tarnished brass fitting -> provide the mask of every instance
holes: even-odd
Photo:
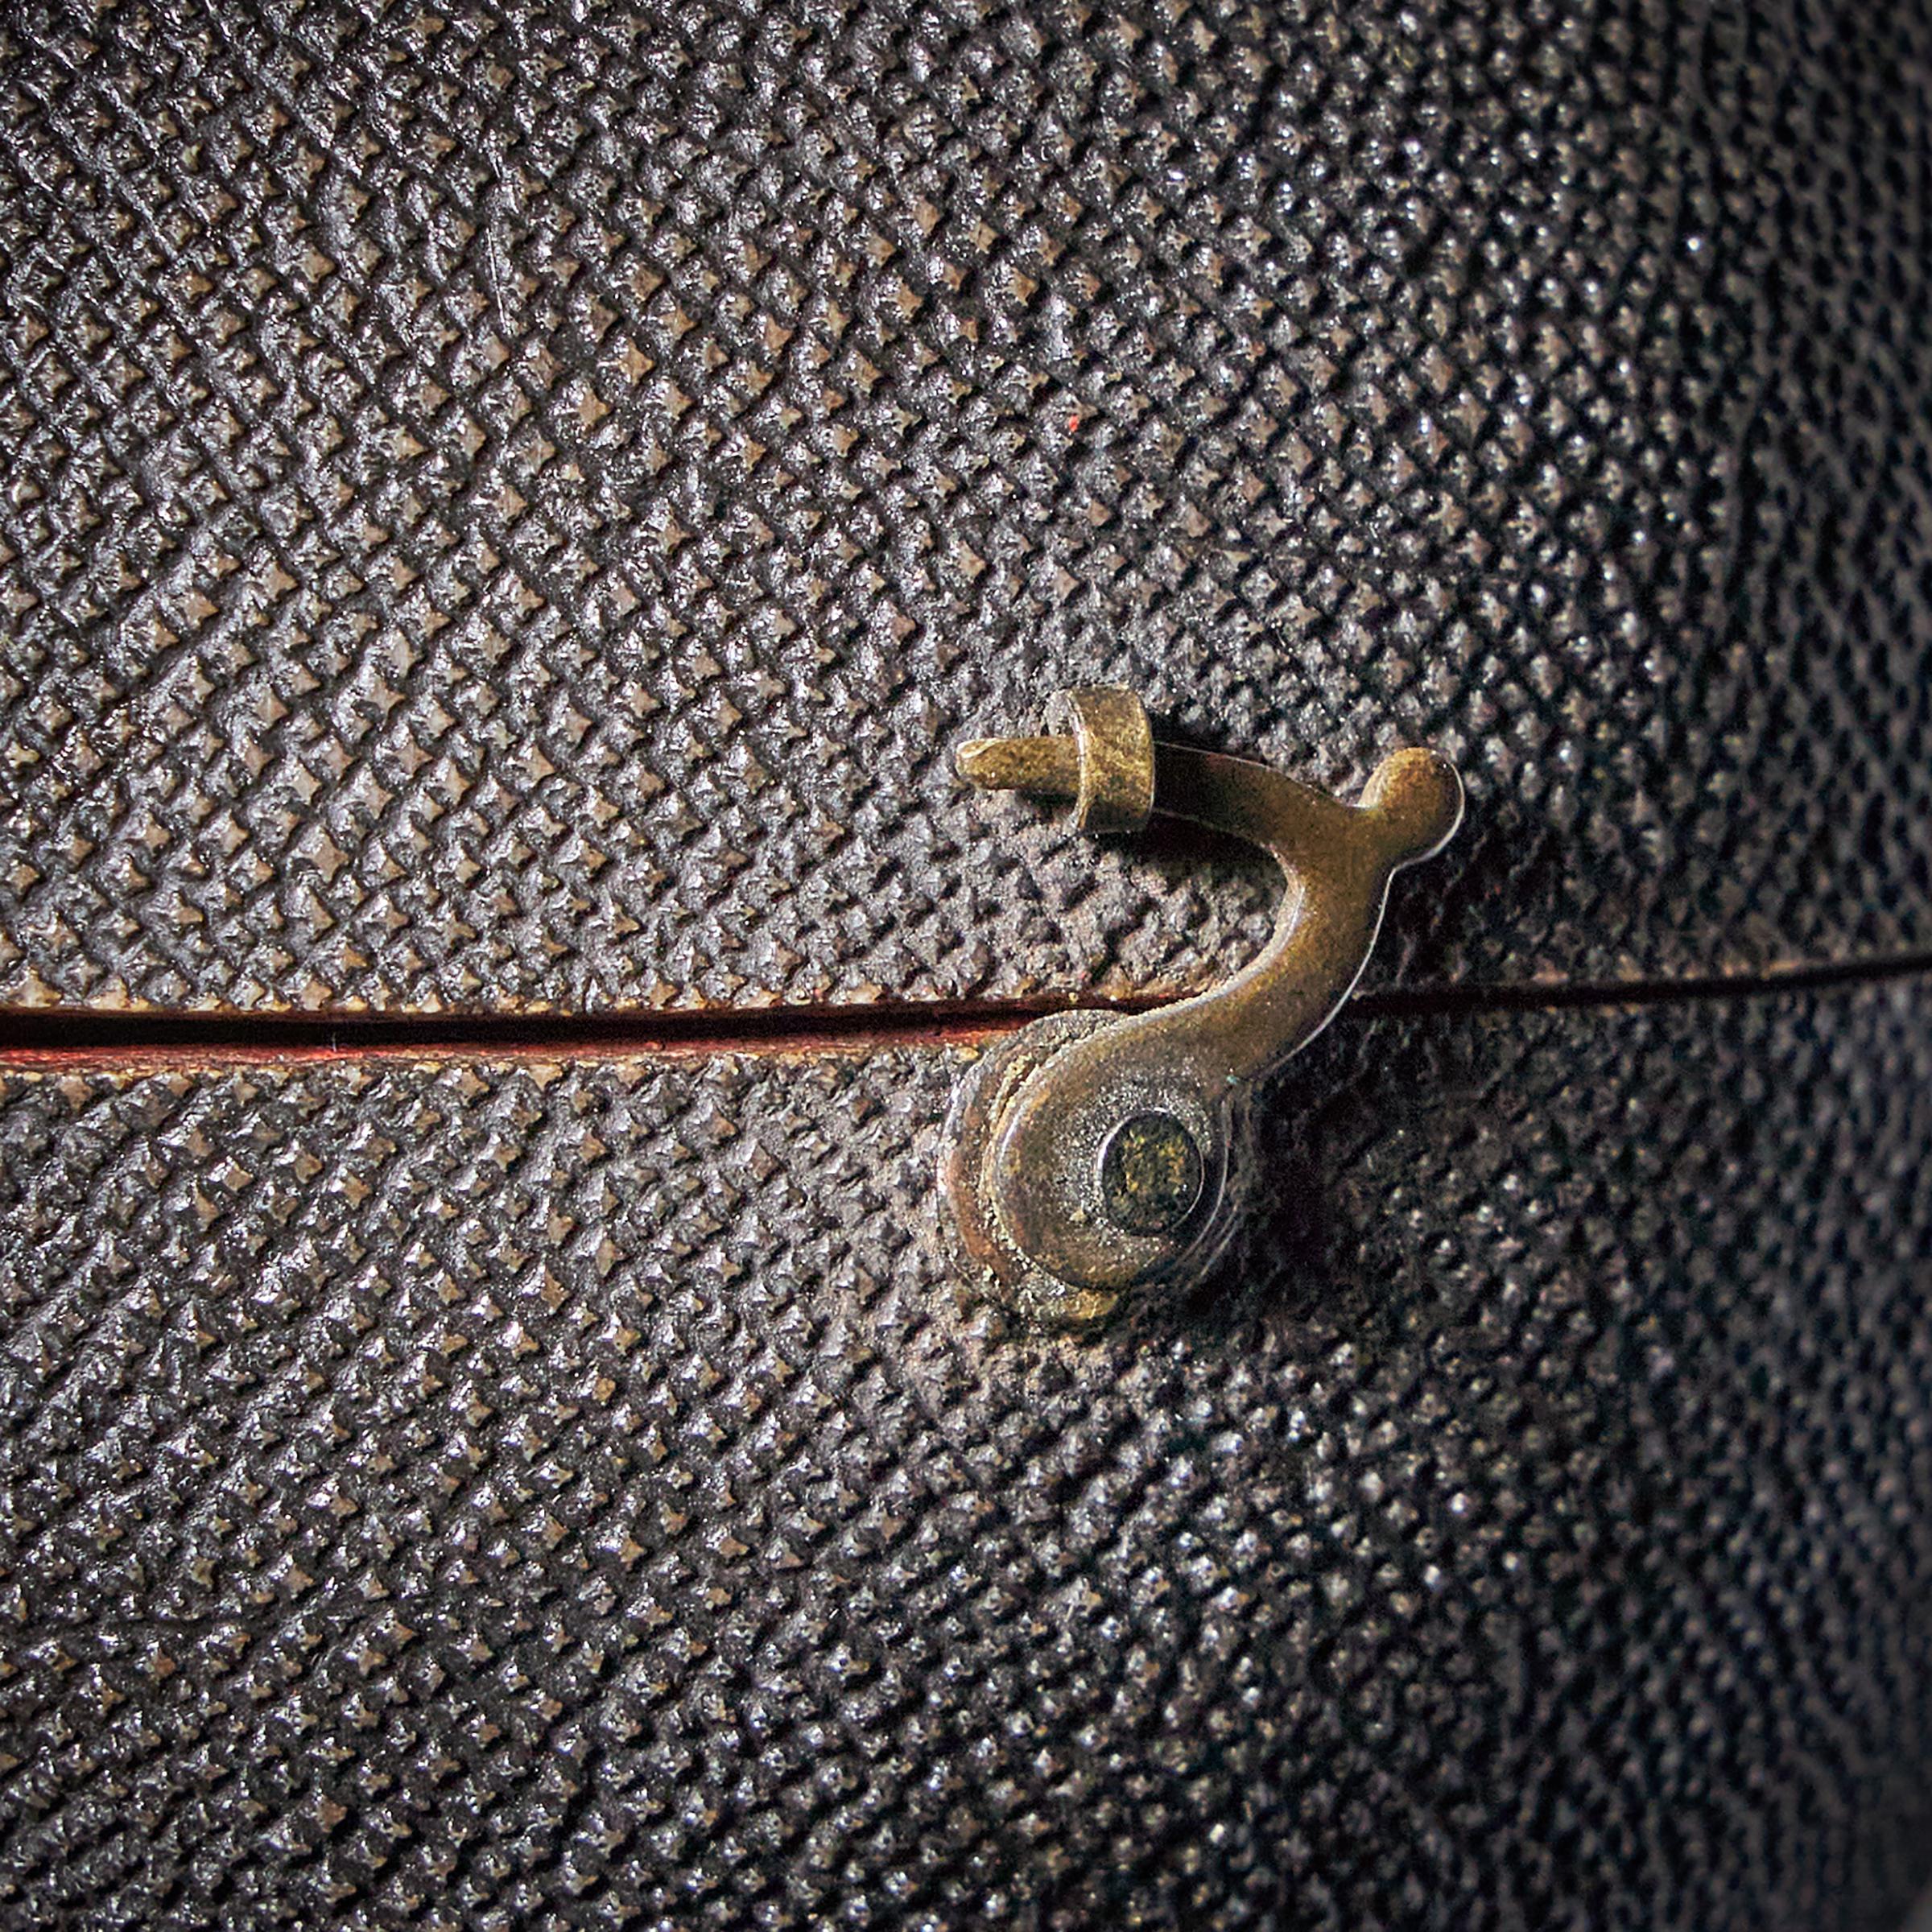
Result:
[[[1047,719],[1051,735],[972,741],[960,748],[956,762],[960,774],[982,789],[1014,790],[1041,799],[1073,799],[1075,828],[1092,832],[1136,833],[1145,828],[1154,806],[1155,745],[1146,709],[1133,692],[1111,687],[1084,687],[1059,692],[1049,703]]]
[[[1198,1276],[1218,1253],[1231,1227],[1229,1176],[1251,1088],[1316,1035],[1353,988],[1372,950],[1395,872],[1441,849],[1460,823],[1463,792],[1454,766],[1434,751],[1399,750],[1378,766],[1357,805],[1348,806],[1262,764],[1155,741],[1138,698],[1122,690],[1062,692],[1049,713],[1059,734],[973,741],[958,753],[960,772],[975,785],[1075,802],[1075,824],[1092,831],[1137,831],[1153,811],[1193,821],[1263,846],[1278,860],[1290,882],[1269,945],[1246,968],[1211,993],[1137,1017],[1071,1012],[1036,1022],[982,1057],[964,1082],[953,1108],[940,1174],[965,1263],[986,1293],[1035,1318],[1078,1323],[1105,1316],[1128,1290]]]

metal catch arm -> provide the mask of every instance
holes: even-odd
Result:
[[[1154,741],[1137,698],[1110,689],[1062,693],[1054,709],[1071,729],[1060,735],[979,741],[961,749],[958,767],[973,784],[1076,801],[1076,822],[1094,829],[1137,830],[1152,811],[1191,821],[1266,848],[1282,867],[1287,885],[1272,939],[1259,956],[1220,988],[1153,1013],[1132,1017],[1068,1013],[1034,1023],[979,1064],[957,1107],[943,1177],[966,1255],[996,1297],[1046,1318],[1088,1321],[1108,1311],[1125,1289],[1205,1267],[1229,1228],[1228,1177],[1248,1089],[1319,1034],[1356,984],[1373,946],[1394,872],[1442,848],[1460,822],[1463,790],[1452,765],[1430,750],[1400,750],[1377,768],[1358,805],[1348,805],[1257,762]]]

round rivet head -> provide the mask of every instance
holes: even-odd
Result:
[[[1179,1227],[1199,1204],[1204,1185],[1205,1166],[1201,1150],[1187,1126],[1172,1113],[1150,1109],[1129,1116],[1108,1134],[1100,1156],[1100,1190],[1102,1206],[1109,1220],[1123,1232],[1141,1235],[1167,1233]]]

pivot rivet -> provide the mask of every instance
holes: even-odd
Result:
[[[1163,1109],[1136,1113],[1119,1123],[1105,1141],[1100,1157],[1100,1196],[1106,1213],[1117,1227],[1133,1234],[1166,1233],[1178,1228],[1199,1205],[1204,1183],[1206,1170],[1199,1147],[1183,1122]]]

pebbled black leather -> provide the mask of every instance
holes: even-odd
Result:
[[[1293,0],[1257,6],[600,5],[18,2],[0,35],[0,1005],[420,1013],[1157,993],[1204,985],[1260,943],[1273,881],[1171,841],[1105,848],[954,785],[955,741],[1028,724],[1058,685],[1132,684],[1179,731],[1345,791],[1397,742],[1439,744],[1469,781],[1465,832],[1398,902],[1373,973],[1383,985],[1707,975],[1932,949],[1932,12],[1919,0]],[[0,1067],[0,1923],[32,1927],[1419,1927],[1457,1932],[1893,1932],[1932,1873],[1932,988],[1926,981],[1653,1008],[1341,1021],[1277,1096],[1259,1220],[1216,1282],[1084,1341],[1027,1335],[960,1298],[931,1182],[957,1049],[435,1059],[400,1051]]]
[[[1469,828],[1427,892],[1403,894],[1378,972],[1420,981],[1695,973],[1932,947],[1932,16],[1918,0],[1495,0],[1145,6],[451,5],[436,12],[343,0],[67,8],[28,0],[0,34],[0,1001],[276,1008],[585,1007],[1177,989],[1211,980],[1260,938],[1269,882],[1235,870],[1204,884],[1199,853],[1100,854],[1020,810],[991,817],[951,780],[953,741],[1028,722],[1051,688],[1090,679],[1133,684],[1183,729],[1344,789],[1397,741],[1435,742],[1468,774]]]
[[[0,1118],[0,1918],[21,1927],[822,1926],[1645,1928],[1645,1932],[1893,1932],[1932,1867],[1932,989],[1886,989],[1602,1013],[1340,1025],[1311,1051],[1273,1117],[1276,1220],[1201,1297],[1080,1342],[1015,1333],[967,1307],[933,1238],[933,1134],[960,1056],[936,1050],[582,1063],[362,1061],[6,1075]]]

